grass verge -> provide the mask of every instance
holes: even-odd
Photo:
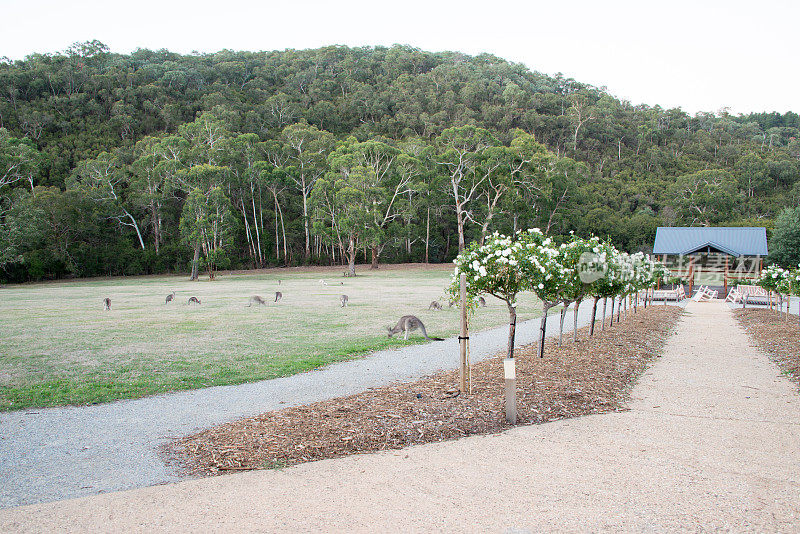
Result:
[[[344,278],[339,268],[281,269],[220,275],[217,281],[188,282],[185,277],[161,276],[69,281],[5,286],[0,289],[0,411],[75,404],[90,404],[218,385],[230,385],[291,375],[388,347],[401,346],[408,343],[386,337],[386,327],[409,313],[421,317],[430,335],[444,337],[458,333],[458,310],[448,307],[443,292],[451,274],[450,266],[383,266],[378,270],[360,269],[357,278]],[[480,308],[471,319],[471,329],[476,331],[508,323],[506,306],[497,299],[488,299],[488,307]],[[521,297],[517,312],[521,321],[540,316],[541,305],[531,294]],[[251,294],[266,297],[267,306],[247,306]],[[433,299],[445,303],[442,312],[427,309]],[[189,296],[198,296],[203,305],[187,306]],[[112,298],[112,311],[103,311],[102,299]],[[350,306],[340,307],[339,295],[348,294]],[[165,296],[175,290],[176,300],[166,305]],[[273,301],[276,290],[284,293],[280,302]],[[413,335],[408,344],[424,341]]]

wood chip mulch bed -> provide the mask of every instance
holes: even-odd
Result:
[[[459,438],[464,436],[499,432],[510,427],[505,421],[504,400],[503,354],[472,366],[472,395],[457,394],[458,371],[443,372],[412,382],[371,389],[358,394],[303,406],[291,407],[208,429],[172,442],[163,451],[172,464],[188,475],[210,475],[229,471],[283,467],[299,463]],[[580,329],[578,343],[572,343],[570,334],[565,336],[564,346],[559,349],[553,340],[548,342],[544,359],[537,358],[535,346],[522,347],[517,358],[517,372],[519,424],[541,423],[569,417],[623,410],[631,387],[652,360],[659,355],[684,310],[671,306],[651,306],[635,314],[630,309],[627,319],[602,332],[598,322],[593,338],[588,338],[588,328]]]
[[[768,354],[771,359],[794,381],[800,385],[800,328],[798,315],[790,315],[789,321],[785,321],[785,315],[763,308],[734,309],[734,315],[759,348]]]

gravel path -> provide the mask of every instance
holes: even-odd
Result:
[[[289,532],[453,531],[458,532],[614,531],[799,531],[798,497],[800,485],[800,394],[763,353],[754,349],[724,303],[692,303],[665,351],[634,388],[631,410],[515,428],[503,433],[305,464],[281,470],[256,471],[16,509],[0,511],[0,532],[40,530],[215,530]]]
[[[366,358],[331,365],[320,370],[289,377],[242,385],[216,387],[91,406],[28,410],[0,413],[0,508],[50,501],[171,482],[180,479],[157,455],[158,447],[171,438],[186,435],[210,426],[293,405],[300,405],[359,392],[371,387],[418,378],[438,371],[458,367],[458,341],[454,338],[438,343],[410,346],[397,350],[377,352]],[[473,362],[490,357],[506,346],[508,326],[471,334],[471,358]],[[517,325],[517,345],[536,342],[540,323],[538,319]],[[579,308],[579,326],[587,324],[591,313],[591,301],[586,301]],[[559,317],[550,315],[548,322],[548,335],[557,332]],[[565,330],[571,331],[571,320],[567,320]]]

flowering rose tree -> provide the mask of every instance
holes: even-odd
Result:
[[[790,288],[790,272],[780,266],[773,264],[763,270],[756,284],[771,293],[776,293],[779,297]],[[771,307],[771,298],[770,300],[770,309]]]
[[[631,282],[632,288],[631,292],[638,296],[633,300],[634,310],[635,314],[638,310],[638,303],[639,301],[638,294],[642,290],[646,290],[655,285],[653,278],[653,274],[655,267],[655,262],[642,252],[638,252],[630,256],[632,271],[632,278]]]
[[[652,304],[652,290],[659,286],[659,284],[666,283],[670,277],[670,272],[663,263],[654,260],[651,264],[651,268],[649,277],[646,282],[646,288],[648,291],[645,300],[646,304],[649,298],[651,306]]]
[[[557,248],[549,237],[537,242],[529,242],[526,247],[532,266],[528,273],[530,277],[530,288],[542,302],[543,308],[543,314],[540,324],[539,349],[539,356],[543,358],[547,316],[548,310],[562,302],[564,293],[570,285],[571,281],[570,270],[561,263],[563,249]]]
[[[783,312],[783,299],[785,294],[786,300],[786,314],[785,318],[788,322],[789,317],[792,288],[792,283],[793,273],[789,270],[783,270],[782,275],[778,277],[777,284],[778,304],[779,312]]]
[[[479,295],[489,294],[505,302],[509,313],[509,331],[507,357],[513,358],[516,323],[516,298],[518,293],[531,289],[531,284],[534,279],[532,271],[536,270],[530,250],[538,246],[544,239],[541,232],[537,228],[517,233],[513,238],[495,232],[485,240],[482,246],[473,241],[454,261],[456,266],[449,289],[451,298],[458,299],[461,273],[466,273],[467,294],[472,306]]]
[[[633,280],[633,262],[630,255],[621,251],[617,257],[618,265],[618,292],[616,296],[612,298],[611,323],[613,327],[614,319],[614,310],[615,300],[618,299],[617,312],[617,322],[619,322],[621,317],[624,302],[627,296],[633,289],[632,278]]]
[[[563,287],[561,294],[563,306],[560,319],[559,346],[561,346],[564,320],[567,309],[574,302],[573,331],[573,342],[577,342],[577,327],[579,306],[589,290],[589,285],[581,279],[581,259],[592,253],[593,248],[599,246],[600,242],[599,238],[593,236],[589,240],[573,236],[569,242],[561,245],[559,249],[559,263],[567,270],[564,274]]]
[[[800,264],[798,264],[798,268],[792,271],[789,277],[789,281],[791,293],[796,296],[800,296]],[[800,303],[798,303],[798,319],[800,322]]]
[[[619,264],[618,259],[619,251],[609,243],[603,242],[592,248],[591,254],[583,259],[583,280],[589,282],[590,286],[587,293],[594,298],[590,331],[590,337],[594,332],[597,305],[600,299],[604,299],[603,310],[603,328],[605,323],[607,298],[616,295],[619,290]]]

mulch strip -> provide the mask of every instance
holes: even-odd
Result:
[[[796,383],[800,384],[800,327],[797,315],[790,315],[789,321],[785,321],[785,315],[763,308],[734,309],[734,315],[759,348],[768,354],[771,359]]]
[[[287,408],[215,427],[177,440],[166,446],[164,452],[172,465],[178,465],[185,474],[208,475],[230,471],[281,467],[312,461],[454,439],[470,435],[499,432],[510,427],[505,421],[504,400],[503,352],[494,358],[472,365],[472,395],[457,394],[458,371],[443,372],[411,382],[370,389],[361,393],[307,405]],[[653,359],[660,355],[669,335],[673,332],[683,310],[672,306],[651,306],[628,314],[628,318],[602,332],[598,322],[593,338],[588,338],[588,328],[580,329],[578,343],[572,343],[570,333],[560,349],[553,340],[547,343],[545,358],[537,358],[535,345],[522,347],[517,358],[518,424],[541,423],[569,417],[624,410],[631,386]]]

